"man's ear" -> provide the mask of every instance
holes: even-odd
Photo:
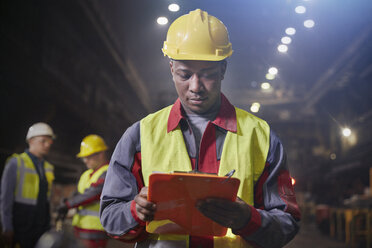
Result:
[[[171,59],[169,63],[171,72],[173,75],[173,62]]]
[[[27,140],[27,144],[30,146],[31,143],[33,143],[34,137],[31,138]]]
[[[102,161],[106,160],[106,156],[105,151],[101,151],[103,152],[100,152],[99,156],[100,160],[104,160]]]
[[[227,62],[228,61],[224,60],[220,62],[221,64],[221,80],[225,79],[224,78],[225,73],[227,68]]]

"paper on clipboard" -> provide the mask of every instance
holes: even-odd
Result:
[[[195,207],[197,200],[204,199],[210,197],[214,197],[227,199],[231,201],[235,201],[240,182],[238,178],[229,178],[215,175],[186,173],[152,173],[149,178],[148,200],[157,204],[157,211],[153,221],[146,223],[146,232],[164,234],[183,234],[209,236],[223,236],[227,233],[227,228],[220,225],[201,214]]]

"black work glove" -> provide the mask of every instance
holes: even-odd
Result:
[[[61,203],[57,208],[57,214],[58,212],[57,220],[64,220],[66,216],[69,209],[66,204],[67,199],[65,199],[64,198],[63,203]]]

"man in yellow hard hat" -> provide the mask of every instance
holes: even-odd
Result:
[[[77,208],[77,212],[73,218],[72,224],[74,227],[76,237],[81,240],[85,247],[90,248],[101,248],[106,246],[108,236],[106,234],[99,220],[99,200],[105,179],[108,163],[106,152],[108,148],[102,137],[93,134],[85,137],[81,143],[80,151],[77,155],[77,157],[82,159],[88,169],[81,175],[78,185],[78,192],[72,197],[66,200],[58,208],[59,214],[64,215],[67,213],[68,209]]]
[[[137,242],[137,247],[281,247],[291,240],[298,231],[300,215],[289,173],[282,144],[266,122],[241,109],[234,107],[221,92],[221,85],[227,66],[226,58],[232,55],[232,48],[226,27],[220,20],[204,11],[198,9],[175,20],[169,28],[162,51],[170,60],[170,71],[179,97],[174,104],[144,118],[127,129],[117,145],[111,160],[101,198],[101,222],[109,234],[123,241]],[[226,200],[209,198],[199,201],[196,207],[204,216],[229,229],[226,235],[222,237],[146,233],[145,228],[146,221],[156,225],[156,231],[169,228],[170,220],[153,222],[154,215],[159,207],[164,211],[180,204],[178,199],[168,204],[159,206],[147,200],[149,177],[153,171],[169,173],[173,171],[192,171],[222,175],[235,170],[234,177],[240,179],[237,201],[233,202]]]
[[[0,202],[2,230],[4,239],[9,247],[33,248],[42,234],[50,229],[50,197],[52,185],[54,178],[53,167],[49,162],[45,160],[45,156],[49,153],[55,135],[51,127],[47,123],[40,122],[32,125],[28,130],[26,138],[29,148],[20,154],[14,154],[7,160],[1,181],[1,193]]]

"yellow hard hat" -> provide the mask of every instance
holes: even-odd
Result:
[[[77,155],[77,157],[81,158],[82,157],[86,157],[98,152],[106,151],[108,148],[105,143],[102,137],[101,137],[98,135],[92,134],[87,136],[82,140],[80,148],[80,152]]]
[[[229,41],[228,31],[223,23],[215,17],[207,14],[207,12],[197,9],[176,19],[169,27],[166,40],[164,43],[162,50],[165,56],[175,60],[192,60],[215,61],[220,61],[230,56],[233,52],[231,43]]]

